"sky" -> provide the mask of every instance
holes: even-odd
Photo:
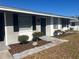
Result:
[[[28,9],[36,11],[40,11],[45,12],[56,14],[66,16],[79,16],[79,0],[0,0],[0,5],[3,6],[7,6],[19,8]]]

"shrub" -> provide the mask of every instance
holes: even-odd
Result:
[[[33,37],[40,37],[44,35],[43,32],[35,32],[31,35],[33,35]]]
[[[70,31],[74,30],[72,29],[74,28],[70,28]]]
[[[38,37],[33,37],[32,41],[37,41],[42,40]]]
[[[21,35],[23,36],[19,36],[18,39],[20,42],[21,43],[26,43],[29,38],[29,36],[25,35]]]
[[[64,32],[60,30],[56,30],[54,33],[54,36],[62,35]]]
[[[42,39],[38,38],[44,35],[42,32],[35,32],[31,35],[33,35],[33,41],[37,41]]]

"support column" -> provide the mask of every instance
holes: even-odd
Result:
[[[7,32],[6,21],[6,12],[4,12],[4,18],[5,30],[5,37],[4,40],[5,38],[4,42],[5,40],[5,45],[7,45]]]
[[[50,34],[51,32],[51,36],[53,36],[54,31],[55,31],[53,22],[54,18],[52,16],[51,19],[50,24],[51,30]]]
[[[51,20],[51,17],[47,17],[46,22],[46,36],[51,36],[51,22],[50,24]]]
[[[58,29],[61,30],[62,28],[61,22],[61,18],[58,18]]]

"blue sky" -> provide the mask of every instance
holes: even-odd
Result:
[[[20,8],[29,9],[37,11],[47,12],[56,14],[60,15],[69,16],[78,16],[79,14],[79,0],[0,0],[0,5],[4,5],[9,6]]]

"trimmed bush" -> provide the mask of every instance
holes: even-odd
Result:
[[[44,35],[42,32],[35,32],[31,35],[33,35],[33,41],[37,41],[42,39],[38,38]]]
[[[40,37],[44,35],[43,32],[35,32],[31,35],[33,35],[33,37]]]
[[[18,39],[20,43],[27,43],[27,41],[29,38],[29,36],[25,35],[21,35],[23,36],[19,36]]]

